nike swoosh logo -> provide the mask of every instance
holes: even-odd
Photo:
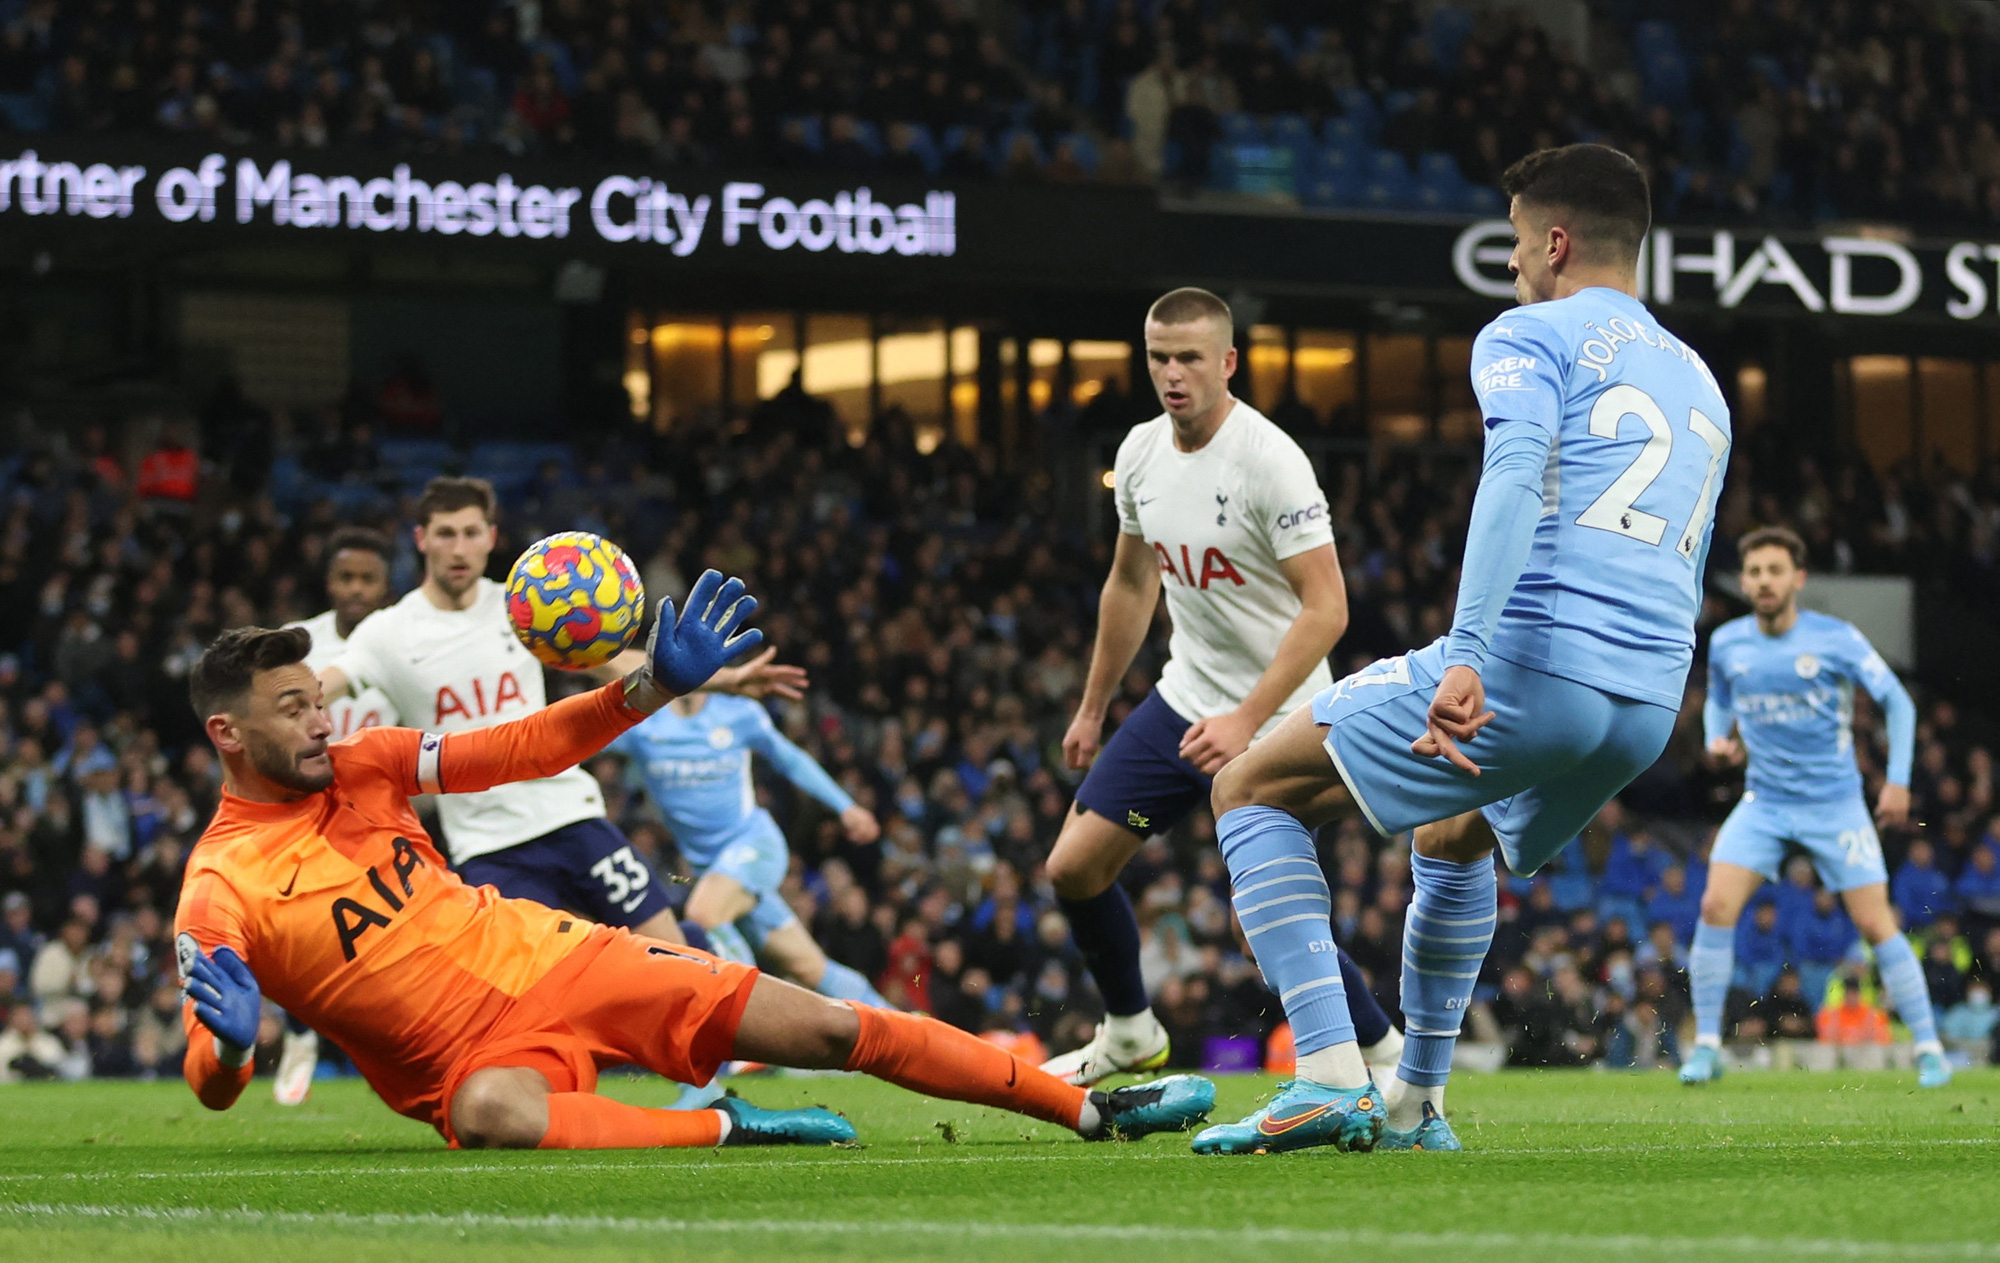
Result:
[[[1140,499],[1135,502],[1139,506],[1143,506],[1151,503],[1158,499],[1158,497],[1148,497],[1150,498]]]
[[[1259,1122],[1258,1131],[1262,1134],[1270,1136],[1282,1135],[1318,1118],[1332,1110],[1334,1104],[1329,1102],[1311,1108],[1303,1112],[1280,1118],[1268,1116]]]
[[[1006,1086],[1010,1089],[1015,1088],[1018,1071],[1018,1060],[1010,1061],[1009,1079]]]
[[[302,865],[295,865],[294,871],[291,878],[283,889],[279,891],[280,898],[289,897],[295,887],[297,878]]]

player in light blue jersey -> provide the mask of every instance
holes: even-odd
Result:
[[[1454,1044],[1495,927],[1497,846],[1516,873],[1531,874],[1555,856],[1608,800],[1660,755],[1672,730],[1691,661],[1712,519],[1730,447],[1729,413],[1709,369],[1635,298],[1636,259],[1650,222],[1646,179],[1628,156],[1600,145],[1577,145],[1530,154],[1504,175],[1518,241],[1510,261],[1521,306],[1488,324],[1474,344],[1473,381],[1487,437],[1450,635],[1424,649],[1375,663],[1321,693],[1217,776],[1213,802],[1237,912],[1265,976],[1284,1004],[1298,1051],[1297,1079],[1254,1115],[1196,1136],[1196,1152],[1245,1153],[1304,1147],[1458,1149],[1441,1107]],[[1384,837],[1413,829],[1414,898],[1406,918],[1402,986],[1406,1041],[1395,1076],[1379,1092],[1362,1061],[1337,976],[1328,894],[1307,829],[1350,799]]]
[[[1908,818],[1916,719],[1914,703],[1888,666],[1857,629],[1842,620],[1799,608],[1798,596],[1806,581],[1804,541],[1787,528],[1763,528],[1747,534],[1739,544],[1742,588],[1754,614],[1725,623],[1711,637],[1704,722],[1709,751],[1724,763],[1748,762],[1745,793],[1722,827],[1714,848],[1689,963],[1697,1031],[1697,1048],[1679,1072],[1682,1083],[1699,1084],[1719,1078],[1722,1013],[1733,973],[1735,926],[1746,904],[1762,882],[1775,879],[1789,843],[1807,851],[1827,888],[1840,894],[1856,927],[1872,947],[1888,998],[1914,1036],[1921,1087],[1940,1087],[1950,1081],[1921,963],[1896,922],[1887,887],[1888,877],[1875,825],[1901,824]],[[1858,683],[1885,710],[1889,732],[1888,768],[1871,820],[1853,750],[1853,692]]]
[[[838,814],[849,841],[865,846],[880,835],[874,814],[857,804],[813,758],[778,732],[761,703],[736,696],[690,694],[671,703],[608,747],[631,758],[697,878],[686,907],[685,918],[702,926],[725,956],[761,958],[801,984],[830,997],[890,1007],[861,973],[828,959],[778,891],[790,863],[786,841],[774,818],[757,803],[752,778],[752,754],[764,756],[793,784]]]

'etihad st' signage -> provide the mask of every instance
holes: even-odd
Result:
[[[1639,298],[1661,305],[1701,301],[1732,310],[1749,301],[1787,301],[1808,312],[1863,316],[1897,316],[1909,311],[1922,300],[1928,284],[1949,287],[1943,311],[1961,321],[2000,311],[2000,244],[1961,240],[1928,252],[1882,237],[1835,235],[1812,238],[1742,235],[1723,229],[1702,232],[1657,227],[1642,247],[1637,276]],[[1496,298],[1513,298],[1515,289],[1506,268],[1514,233],[1507,220],[1484,220],[1467,227],[1457,237],[1452,250],[1453,271],[1469,291]],[[1942,277],[1929,275],[1929,267],[1941,266]]]
[[[142,165],[45,161],[32,148],[0,163],[0,213],[119,220],[155,218],[168,224],[264,225],[295,230],[341,229],[367,233],[566,240],[594,238],[608,244],[651,244],[676,257],[755,244],[772,251],[946,257],[957,253],[956,196],[932,189],[919,201],[890,203],[863,186],[810,197],[748,181],[726,181],[716,193],[649,175],[612,174],[587,187],[518,180],[505,170],[483,179],[420,179],[409,162],[397,163],[386,176],[308,170],[283,157],[266,162],[211,153],[191,165],[166,167],[155,175]]]

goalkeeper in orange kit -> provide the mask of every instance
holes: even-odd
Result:
[[[621,680],[514,722],[446,735],[373,727],[333,745],[303,629],[230,631],[208,648],[191,674],[191,698],[225,767],[223,801],[189,860],[175,930],[189,1041],[185,1077],[205,1106],[227,1109],[245,1086],[264,994],[339,1044],[391,1108],[432,1125],[454,1146],[593,1148],[848,1141],[855,1133],[846,1120],[825,1110],[763,1111],[729,1098],[703,1111],[648,1110],[593,1095],[600,1066],[635,1063],[682,1082],[705,1083],[727,1059],[865,1072],[919,1092],[1013,1110],[1100,1139],[1188,1128],[1213,1104],[1213,1084],[1183,1075],[1101,1094],[1065,1084],[987,1042],[925,1017],[835,1001],[691,948],[645,939],[462,882],[445,864],[408,804],[412,794],[474,791],[571,767],[762,639],[741,625],[755,606],[738,580],[704,573],[680,617],[663,601],[644,666]]]

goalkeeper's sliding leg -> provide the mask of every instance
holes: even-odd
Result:
[[[932,1018],[830,999],[761,974],[755,978],[726,1051],[729,1058],[807,1069],[836,1069],[864,1073],[926,1095],[1005,1109],[1073,1130],[1086,1139],[1123,1139],[1190,1128],[1205,1118],[1214,1101],[1214,1084],[1197,1076],[1173,1076],[1104,1093],[1066,1084],[994,1045]],[[460,1146],[571,1149],[850,1142],[856,1133],[845,1118],[824,1109],[770,1111],[727,1098],[711,1109],[671,1111],[630,1105],[593,1094],[594,1082],[577,1083],[556,1060],[523,1057],[522,1064],[492,1064],[475,1070],[460,1082],[447,1103],[451,1132]]]

